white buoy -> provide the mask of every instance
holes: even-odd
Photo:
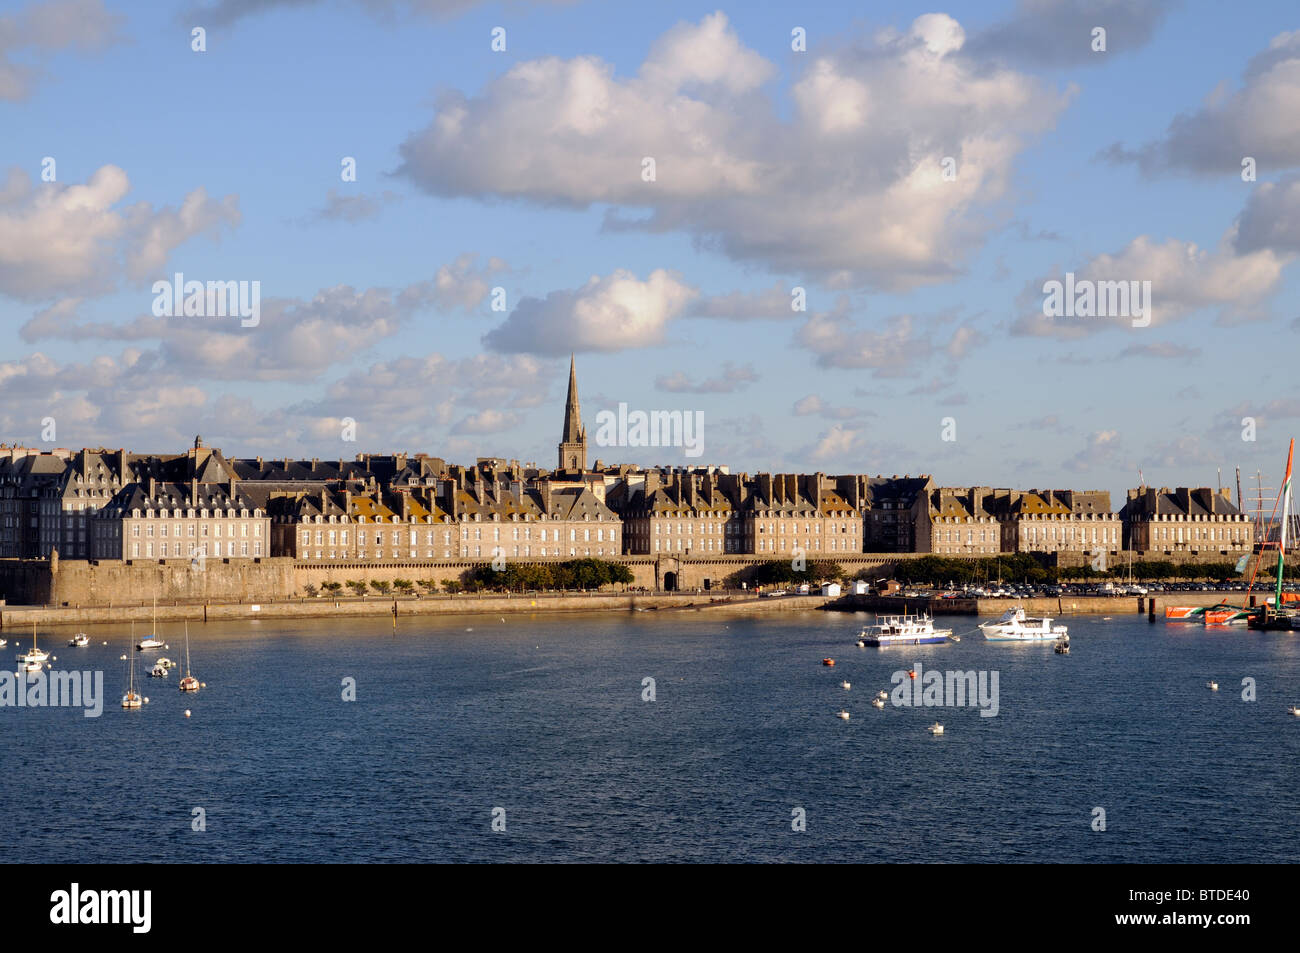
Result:
[[[191,717],[191,710],[187,709],[186,711],[185,709],[184,715],[187,719]]]
[[[144,701],[145,703],[149,703],[149,698],[145,696]]]
[[[106,646],[108,643],[107,641],[103,641],[101,644]]]

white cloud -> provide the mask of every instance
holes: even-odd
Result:
[[[1199,248],[1195,243],[1172,239],[1160,243],[1141,235],[1116,254],[1101,254],[1074,270],[1076,281],[1151,282],[1150,327],[1164,326],[1204,308],[1217,308],[1224,323],[1254,316],[1262,301],[1274,291],[1290,258],[1266,249],[1239,255],[1234,249],[1235,229],[1230,229],[1214,251]],[[1065,282],[1065,273],[1048,275],[1027,285],[1019,299],[1024,311],[1011,328],[1017,334],[1078,338],[1110,328],[1127,328],[1141,334],[1142,328],[1134,328],[1132,316],[1086,317],[1048,317],[1043,314],[1044,284],[1050,280]]]
[[[1002,58],[1009,61],[1044,66],[1104,65],[1112,57],[1139,49],[1148,43],[1161,23],[1177,5],[1177,0],[1019,0],[1012,16],[977,34],[968,45],[972,52]],[[1094,52],[1092,30],[1102,26],[1106,31],[1106,49],[1104,53]]]
[[[683,371],[678,371],[671,375],[659,375],[655,381],[655,388],[661,391],[679,393],[730,393],[741,390],[760,378],[750,363],[736,368],[731,362],[725,362],[720,376],[693,382]]]
[[[183,243],[200,234],[218,235],[223,225],[234,226],[240,221],[237,197],[230,195],[219,201],[210,199],[201,187],[189,193],[178,208],[155,209],[142,202],[118,209],[131,188],[126,172],[108,164],[95,171],[85,185],[35,184],[23,170],[14,167],[0,186],[0,293],[30,299],[102,292],[110,288],[121,271],[134,281],[159,276],[171,253]]]
[[[1013,162],[1029,140],[1050,127],[1068,99],[1030,77],[963,55],[961,26],[941,14],[921,17],[907,33],[883,36],[869,49],[831,51],[812,57],[789,91],[794,113],[786,119],[758,89],[772,68],[741,44],[720,13],[695,24],[680,24],[659,38],[637,76],[617,78],[611,65],[595,57],[547,58],[518,63],[475,96],[453,91],[441,96],[433,122],[403,143],[401,173],[432,195],[520,199],[547,205],[611,204],[607,228],[689,231],[710,248],[787,273],[806,273],[837,283],[904,287],[954,276],[994,222],[1009,192]],[[642,181],[642,157],[656,159],[656,181]],[[618,217],[618,209],[648,209],[649,216],[632,221]],[[945,182],[941,160],[956,159],[956,179]]]
[[[1243,157],[1253,157],[1261,170],[1293,168],[1300,165],[1300,30],[1275,35],[1267,49],[1254,57],[1246,69],[1241,87],[1231,92],[1222,86],[1211,92],[1199,110],[1173,118],[1162,138],[1132,152],[1115,144],[1104,154],[1113,160],[1137,162],[1144,172],[1153,173],[1171,170],[1220,175],[1240,174]]]
[[[494,351],[546,355],[563,355],[575,351],[610,352],[662,343],[667,323],[682,313],[697,292],[671,273],[660,268],[643,281],[630,272],[619,269],[605,277],[593,276],[581,289],[550,292],[545,299],[527,297],[522,299],[506,321],[483,337],[485,344]]]

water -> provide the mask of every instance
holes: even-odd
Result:
[[[87,862],[144,861],[997,861],[1178,862],[1293,861],[1300,723],[1286,708],[1300,701],[1300,641],[1293,635],[1147,623],[1143,617],[1071,618],[1072,655],[1055,657],[1050,644],[991,644],[969,631],[978,619],[947,616],[961,643],[879,650],[851,644],[866,617],[815,612],[748,618],[704,612],[435,618],[375,620],[228,623],[190,626],[195,668],[208,687],[196,696],[177,692],[177,671],[163,682],[142,677],[158,654],[183,660],[180,632],[166,631],[170,649],[137,654],[137,678],[152,701],[141,711],[123,712],[125,629],[95,626],[90,648],[67,648],[68,630],[41,633],[59,668],[103,668],[108,704],[97,720],[70,709],[0,709],[5,738],[0,794],[11,818],[1,855],[6,860]],[[982,719],[976,709],[873,709],[869,697],[918,660],[928,668],[999,671],[1000,714]],[[1241,700],[1244,677],[1256,679],[1258,702]],[[356,702],[341,700],[343,678],[356,678]],[[206,832],[190,830],[195,806],[206,811]],[[806,811],[807,831],[790,830],[795,807]],[[641,701],[645,677],[654,677],[657,701]],[[1106,831],[1091,830],[1095,806],[1106,810]],[[496,807],[505,808],[505,833],[491,831]],[[924,730],[938,718],[947,729],[941,738]]]

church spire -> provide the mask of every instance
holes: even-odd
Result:
[[[576,378],[576,369],[574,357],[571,353],[570,374],[561,441],[558,446],[558,468],[562,470],[585,470],[587,451],[585,428],[582,426]]]

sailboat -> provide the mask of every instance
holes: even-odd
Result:
[[[157,637],[156,612],[156,597],[153,606],[153,615],[152,634],[136,645],[137,650],[142,650],[159,648],[164,646],[164,642]]]
[[[188,624],[186,621],[185,626],[185,675],[179,683],[179,689],[183,692],[197,692],[200,688],[200,682],[191,674],[190,665],[190,659],[188,641]]]
[[[1251,628],[1267,630],[1292,630],[1295,616],[1283,609],[1284,600],[1282,590],[1285,552],[1286,548],[1292,490],[1292,469],[1294,442],[1294,437],[1290,443],[1284,481],[1280,494],[1282,513],[1278,546],[1278,558],[1275,574],[1275,593],[1271,606],[1266,605],[1263,609],[1253,614],[1247,621]]]
[[[142,697],[134,690],[134,655],[129,653],[129,685],[127,693],[122,697],[122,707],[125,709],[137,709],[142,707],[143,701]]]
[[[37,646],[36,622],[33,622],[33,641],[31,650],[17,655],[17,660],[21,662],[30,663],[43,663],[49,659],[49,654]]]

